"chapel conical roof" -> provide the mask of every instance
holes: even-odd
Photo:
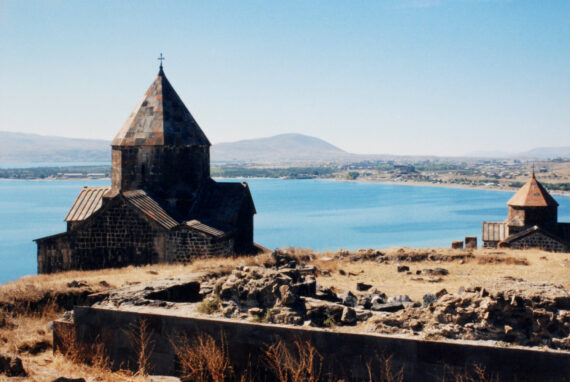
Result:
[[[522,186],[519,190],[506,204],[510,206],[525,207],[543,207],[558,206],[558,204],[552,196],[548,192],[540,182],[538,182],[533,171],[531,178],[526,184]]]
[[[112,146],[148,146],[171,145],[211,145],[209,141],[166,77],[161,64],[158,75],[111,143]]]

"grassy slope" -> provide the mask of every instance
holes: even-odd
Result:
[[[263,258],[243,257],[232,259],[225,259],[222,266],[217,259],[199,260],[190,265],[158,265],[94,271],[75,271],[49,275],[31,276],[0,286],[0,354],[16,355],[23,359],[24,366],[36,381],[50,381],[61,375],[73,377],[98,376],[104,380],[144,380],[139,376],[122,373],[111,373],[99,366],[92,367],[76,364],[60,355],[53,355],[51,351],[51,332],[46,327],[49,321],[61,316],[65,306],[69,307],[88,293],[125,286],[130,284],[187,273],[223,268],[229,269],[236,265],[250,265],[263,262]],[[521,251],[507,250],[476,250],[472,259],[449,261],[390,261],[383,263],[367,261],[356,261],[350,256],[332,261],[333,253],[315,254],[313,262],[321,270],[331,272],[328,276],[322,275],[318,277],[318,283],[328,286],[334,286],[337,291],[354,290],[357,282],[367,282],[389,295],[406,294],[418,302],[425,293],[433,293],[443,288],[453,293],[461,286],[489,282],[505,276],[509,276],[539,283],[546,282],[558,284],[570,290],[570,254],[558,254],[534,250]],[[408,265],[413,273],[420,269],[439,267],[447,269],[450,273],[437,283],[411,280],[411,275],[396,272],[397,264]],[[392,249],[385,252],[386,256],[427,252],[452,255],[459,252],[446,249],[426,250]],[[301,255],[313,252],[309,250],[296,249],[294,253]],[[78,287],[67,286],[72,280],[86,285]],[[346,275],[340,274],[341,268]]]

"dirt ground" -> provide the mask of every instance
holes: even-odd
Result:
[[[334,287],[340,291],[354,290],[358,282],[369,283],[389,296],[398,295],[408,295],[413,301],[421,301],[423,294],[436,292],[444,288],[451,292],[456,292],[459,288],[477,284],[488,284],[505,277],[511,277],[537,283],[549,282],[570,289],[570,253],[554,253],[537,250],[492,250],[480,249],[472,252],[472,256],[468,256],[464,259],[447,261],[443,260],[412,261],[409,254],[424,254],[450,256],[471,253],[448,249],[391,249],[384,252],[387,258],[396,257],[382,263],[367,261],[352,261],[348,258],[342,261],[327,260],[330,256],[320,255],[314,263],[320,269],[331,269],[331,276],[319,276],[316,281],[325,286]],[[425,278],[419,281],[415,271],[424,269],[432,269],[437,267],[448,270],[449,274],[441,277],[441,281],[435,282]],[[408,266],[412,274],[396,271],[399,265]],[[338,272],[342,269],[346,275],[344,276]],[[397,257],[409,257],[399,261]],[[403,250],[406,255],[399,255]]]

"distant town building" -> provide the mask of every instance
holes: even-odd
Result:
[[[559,223],[557,215],[558,204],[541,183],[537,180],[533,171],[531,178],[508,202],[508,216],[505,222],[483,222],[483,230],[482,235],[484,247],[490,248],[497,247],[508,247],[520,249],[531,248],[538,248],[550,251],[561,252],[570,252],[570,223]]]
[[[161,66],[157,77],[112,142],[112,183],[110,187],[84,187],[66,217],[67,232],[38,239],[38,274],[77,269],[93,269],[164,262],[186,262],[200,255],[224,256],[239,253],[252,253],[258,251],[253,241],[253,216],[256,212],[247,183],[218,183],[210,178],[210,142],[168,81]]]

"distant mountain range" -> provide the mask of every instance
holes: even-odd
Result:
[[[528,158],[547,159],[560,158],[570,158],[570,146],[564,146],[560,147],[545,147],[535,148],[528,151],[515,153],[499,151],[486,151],[474,152],[467,155],[469,157],[498,158]]]
[[[110,141],[102,140],[69,138],[12,132],[0,131],[0,162],[99,162],[110,161]]]
[[[358,156],[349,153],[321,139],[309,136],[298,134],[283,134],[270,137],[215,144],[211,149],[212,162],[254,162],[273,163],[296,162],[312,162],[325,161],[344,160]]]
[[[310,162],[341,160],[358,156],[348,153],[337,147],[317,138],[299,134],[283,134],[271,137],[216,144],[211,147],[211,157],[213,162],[260,162],[267,163]],[[111,152],[110,141],[104,140],[79,139],[0,131],[0,162],[100,162],[111,161]]]
[[[336,161],[347,162],[368,159],[379,159],[398,158],[393,155],[362,155],[349,153],[321,139],[300,134],[282,134],[270,137],[215,144],[211,148],[211,157],[213,162],[236,163],[242,162],[275,163],[298,163]],[[110,140],[79,139],[0,131],[0,162],[110,162]],[[552,158],[561,157],[570,158],[570,146],[554,147],[537,148],[523,153],[487,152],[471,153],[465,157],[520,158]]]

